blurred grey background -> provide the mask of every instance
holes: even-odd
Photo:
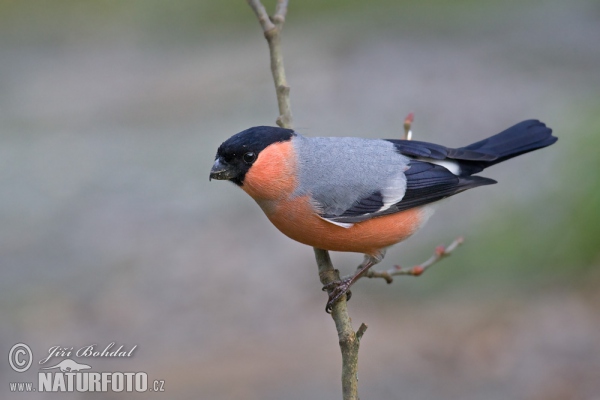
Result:
[[[340,357],[334,325],[327,313],[311,248],[291,241],[274,229],[251,199],[230,183],[207,181],[217,146],[234,133],[254,125],[274,124],[277,113],[266,42],[251,10],[244,1],[101,1],[57,0],[50,2],[2,0],[0,6],[0,341],[0,398],[46,399],[57,395],[10,393],[9,382],[37,381],[38,363],[52,345],[71,347],[113,343],[139,347],[131,359],[88,359],[95,371],[143,371],[165,382],[165,394],[94,393],[59,395],[63,398],[274,399],[341,398]],[[389,252],[380,268],[418,263],[429,257],[435,246],[464,234],[466,244],[419,279],[405,277],[388,286],[383,280],[361,280],[348,307],[357,328],[361,321],[370,325],[360,347],[360,395],[366,399],[600,399],[600,3],[593,0],[553,1],[490,1],[292,0],[282,39],[296,129],[305,135],[400,138],[405,114],[415,111],[414,138],[452,146],[468,145],[527,118],[539,118],[556,130],[558,144],[485,171],[500,183],[449,198],[423,230]],[[29,343],[34,353],[33,369],[18,375],[5,359],[12,344]],[[333,254],[334,263],[347,274],[362,260],[359,254]]]

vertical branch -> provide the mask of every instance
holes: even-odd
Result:
[[[350,400],[358,399],[358,381],[357,377],[358,369],[358,355],[360,340],[367,328],[366,324],[362,323],[359,329],[355,334],[352,326],[351,319],[347,311],[347,305],[346,298],[344,297],[334,304],[331,313],[334,320],[338,334],[339,343],[342,355],[342,380],[343,400]],[[319,272],[320,281],[324,285],[340,279],[339,271],[333,267],[328,251],[315,248],[314,250]]]
[[[277,0],[276,12],[272,19],[270,18],[260,0],[247,0],[250,6],[254,11],[263,29],[264,35],[268,43],[270,52],[271,70],[275,85],[279,111],[279,115],[276,121],[277,125],[284,128],[292,128],[292,117],[289,93],[290,89],[287,82],[283,61],[283,55],[281,49],[281,33],[287,12],[288,0]]]
[[[281,127],[288,128],[292,128],[292,118],[289,93],[290,89],[287,82],[283,65],[283,60],[280,43],[280,28],[274,28],[276,29],[265,32],[270,48],[271,60],[271,67],[277,94],[278,106],[280,114],[275,122]]]
[[[257,16],[269,46],[272,72],[276,90],[279,110],[279,115],[276,121],[277,125],[284,128],[292,128],[292,117],[289,94],[290,90],[286,79],[281,48],[281,40],[280,35],[284,24],[287,11],[288,0],[277,0],[276,11],[274,17],[270,18],[260,0],[246,0]],[[354,332],[347,309],[346,298],[342,297],[333,307],[331,315],[334,320],[338,334],[340,348],[342,355],[342,387],[344,400],[358,400],[358,382],[357,377],[359,344],[362,336],[368,327],[363,323],[356,333]],[[314,250],[319,272],[320,282],[325,285],[340,279],[339,271],[334,269],[328,251],[315,248]]]

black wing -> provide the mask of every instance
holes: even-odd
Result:
[[[438,201],[466,190],[479,186],[498,183],[496,181],[488,178],[473,176],[456,176],[442,166],[421,161],[412,160],[409,164],[411,168],[405,172],[407,179],[407,190],[402,200],[395,205],[396,212],[405,210]]]
[[[410,160],[409,169],[405,171],[406,181],[406,190],[402,200],[385,209],[383,195],[378,191],[360,200],[340,215],[321,215],[321,217],[335,223],[356,223],[380,216],[387,215],[435,202],[474,187],[497,183],[493,179],[474,176],[456,176],[444,167],[424,161]],[[428,155],[429,158],[434,158]]]

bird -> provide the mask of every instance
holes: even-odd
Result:
[[[356,137],[307,137],[291,129],[268,126],[251,127],[232,136],[219,146],[208,180],[230,180],[253,198],[273,225],[284,234],[295,241],[323,250],[362,253],[365,257],[354,275],[332,283],[324,288],[330,293],[325,311],[330,312],[334,304],[345,294],[349,300],[349,288],[370,268],[383,260],[387,248],[408,238],[421,228],[430,217],[441,200],[475,187],[496,184],[495,180],[475,175],[487,168],[526,153],[552,145],[557,141],[550,128],[538,120],[532,119],[520,122],[497,134],[464,147],[452,148],[422,141],[393,139],[371,139]]]

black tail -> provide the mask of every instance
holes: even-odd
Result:
[[[465,147],[451,150],[448,155],[448,158],[452,158],[457,160],[461,166],[461,175],[470,175],[481,171],[486,168],[514,157],[531,151],[549,146],[558,141],[557,137],[552,136],[552,130],[543,123],[537,120],[525,120],[493,136]]]

